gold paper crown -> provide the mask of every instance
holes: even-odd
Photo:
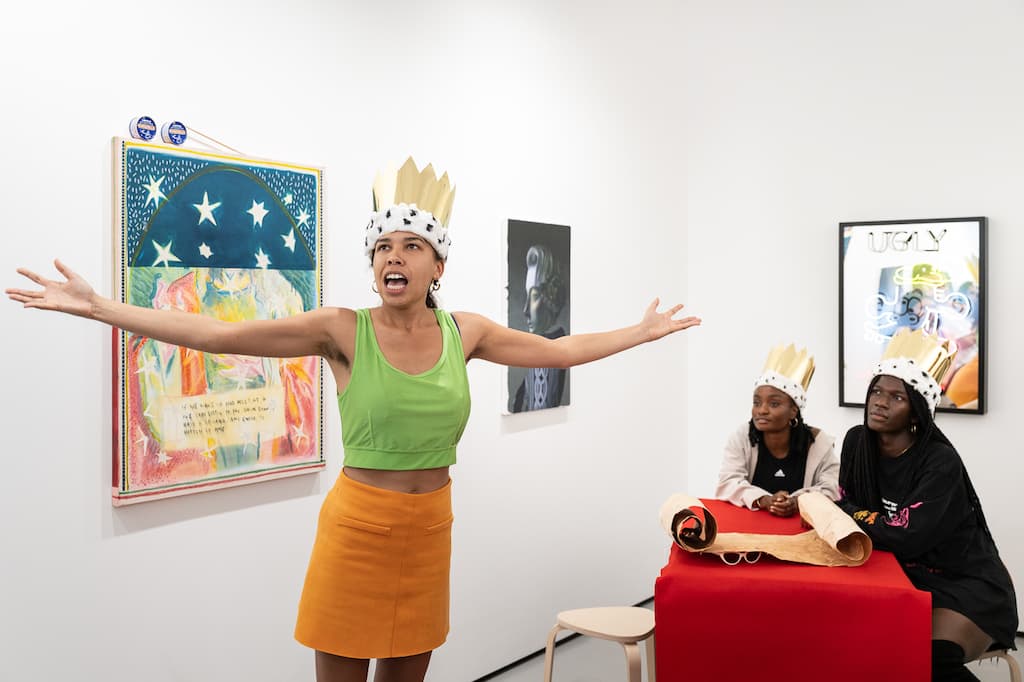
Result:
[[[774,372],[800,384],[806,393],[815,369],[814,358],[807,353],[806,349],[802,349],[798,352],[793,344],[786,346],[778,346],[772,349],[769,354],[762,371],[765,373]]]
[[[936,336],[927,334],[920,329],[911,331],[907,328],[901,328],[891,339],[882,356],[882,361],[900,358],[911,359],[919,368],[928,373],[937,384],[941,384],[942,379],[950,368],[958,349],[954,341],[950,339],[943,340]]]
[[[380,211],[397,204],[415,204],[419,209],[430,212],[441,224],[447,227],[455,194],[455,188],[451,187],[447,172],[438,180],[430,163],[422,171],[418,171],[414,159],[410,157],[397,171],[390,169],[378,173],[373,184],[374,211]]]

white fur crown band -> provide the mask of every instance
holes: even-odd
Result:
[[[754,382],[755,389],[760,386],[767,385],[774,387],[784,392],[791,397],[799,409],[803,411],[806,406],[806,392],[801,384],[785,376],[773,371],[767,371]]]
[[[874,372],[874,376],[887,375],[897,377],[905,382],[925,399],[933,416],[939,401],[941,393],[940,387],[933,377],[912,359],[903,357],[885,359],[881,361]]]
[[[411,232],[421,237],[432,246],[442,260],[446,262],[451,241],[448,235],[448,228],[435,218],[432,213],[420,209],[414,204],[401,203],[372,213],[370,221],[366,228],[366,235],[364,242],[366,253],[372,260],[377,240],[384,234],[399,231]]]

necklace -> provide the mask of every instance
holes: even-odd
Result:
[[[897,454],[892,457],[897,458],[901,456],[911,449],[914,446],[915,442],[911,442],[911,444],[909,445]]]

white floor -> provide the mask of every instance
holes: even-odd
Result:
[[[584,637],[579,637],[557,647],[552,682],[624,682],[626,678],[626,665],[621,646],[611,642]],[[487,682],[543,682],[543,657],[539,656],[495,677],[487,678]],[[971,663],[969,669],[983,682],[1009,682],[1009,671],[1003,662],[996,663]],[[1024,667],[1024,639],[1018,638],[1017,645],[1019,649],[1011,654]],[[646,666],[643,671],[643,678],[646,682]]]

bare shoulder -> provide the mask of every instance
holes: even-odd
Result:
[[[324,351],[324,357],[347,364],[354,352],[356,325],[357,321],[356,310],[347,308],[329,306],[318,309],[330,340]]]
[[[478,346],[489,330],[498,327],[496,323],[484,316],[477,313],[462,311],[449,312],[458,326],[467,357],[472,356]]]
[[[320,330],[325,331],[330,335],[350,328],[354,330],[356,322],[356,311],[346,308],[324,306],[295,316],[291,318],[298,322]]]
[[[451,311],[450,315],[458,322],[460,329],[467,328],[476,329],[488,325],[496,324],[492,321],[481,314],[465,311]]]
[[[481,314],[465,311],[451,311],[450,314],[456,322],[464,338],[469,334],[481,334],[490,326],[496,324],[492,321]]]
[[[320,309],[331,322],[343,325],[355,325],[356,321],[356,311],[349,308],[330,306],[325,306]]]

